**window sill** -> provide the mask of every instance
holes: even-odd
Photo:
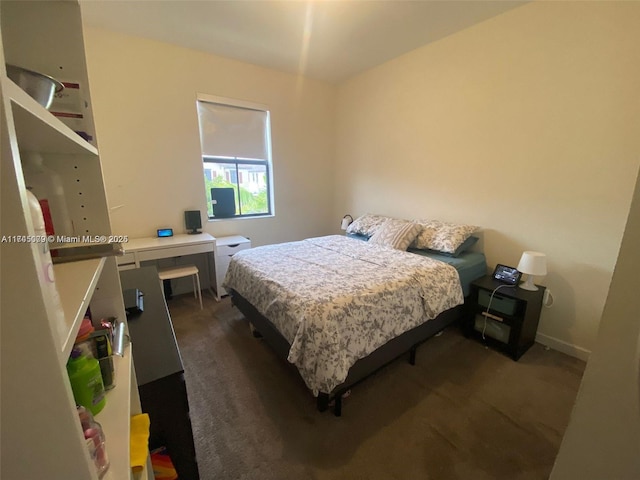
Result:
[[[273,214],[268,214],[264,215],[246,216],[234,217],[222,218],[208,217],[208,222],[218,222],[226,221],[249,220],[253,220],[269,218],[273,218],[276,216]]]

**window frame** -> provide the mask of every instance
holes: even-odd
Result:
[[[196,97],[196,113],[199,102],[218,104],[229,107],[233,107],[258,111],[266,113],[265,132],[265,144],[267,156],[266,160],[223,156],[205,155],[202,150],[202,142],[200,154],[203,172],[203,184],[205,191],[207,217],[209,221],[215,221],[232,220],[246,218],[257,218],[275,216],[275,188],[273,178],[273,167],[271,141],[271,113],[269,108],[265,105],[247,101],[198,93]],[[209,215],[209,206],[213,207],[211,198],[211,194],[208,190],[205,169],[206,163],[213,164],[235,164],[237,192],[235,192],[239,214],[222,218]],[[243,214],[240,196],[239,165],[259,165],[265,167],[265,177],[267,200],[267,212]],[[198,113],[197,118],[200,132],[201,125],[200,115]]]
[[[242,214],[242,205],[238,197],[238,208],[241,213],[230,217],[219,218],[208,214],[208,208],[211,203],[210,197],[211,193],[207,191],[205,179],[205,194],[209,200],[207,206],[207,213],[209,220],[227,220],[239,218],[247,218],[256,217],[273,216],[272,210],[271,191],[270,186],[272,185],[269,164],[269,160],[262,160],[246,159],[235,157],[218,157],[206,155],[201,155],[204,171],[204,167],[207,163],[218,164],[235,164],[236,170],[236,183],[240,189],[240,173],[237,165],[258,165],[266,167],[267,203],[267,212],[261,213],[256,213]],[[239,198],[239,191],[237,195]]]

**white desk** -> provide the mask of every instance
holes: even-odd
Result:
[[[131,268],[140,268],[140,262],[150,260],[155,260],[194,254],[214,252],[216,238],[207,233],[201,233],[199,234],[180,234],[169,237],[147,237],[130,239],[129,242],[122,244],[124,255],[117,258],[117,262],[121,270],[125,270]]]
[[[214,252],[216,238],[207,233],[202,233],[198,234],[178,234],[171,237],[147,237],[130,239],[128,243],[123,243],[124,255],[117,257],[117,262],[119,270],[127,270],[136,268],[140,268],[142,262],[202,253],[209,254]],[[209,283],[211,292],[211,280],[209,262],[210,255],[207,255],[207,279]]]

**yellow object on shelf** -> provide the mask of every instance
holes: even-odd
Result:
[[[133,472],[137,472],[143,469],[147,461],[150,424],[149,414],[139,414],[131,417],[130,425],[130,464]]]

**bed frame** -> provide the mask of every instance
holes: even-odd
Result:
[[[342,384],[337,386],[330,392],[320,392],[317,398],[317,409],[322,412],[327,410],[332,399],[334,403],[334,415],[341,416],[342,410],[342,399],[344,394],[355,385],[391,362],[404,354],[409,353],[409,361],[411,365],[415,365],[416,353],[418,346],[447,327],[455,323],[462,317],[464,310],[464,304],[443,312],[434,319],[417,326],[384,344],[367,356],[359,360],[350,368],[348,376]],[[286,360],[291,346],[288,342],[270,321],[265,317],[248,301],[234,290],[229,290],[233,305],[239,309],[254,327],[254,336],[261,337],[275,350],[276,354]]]

